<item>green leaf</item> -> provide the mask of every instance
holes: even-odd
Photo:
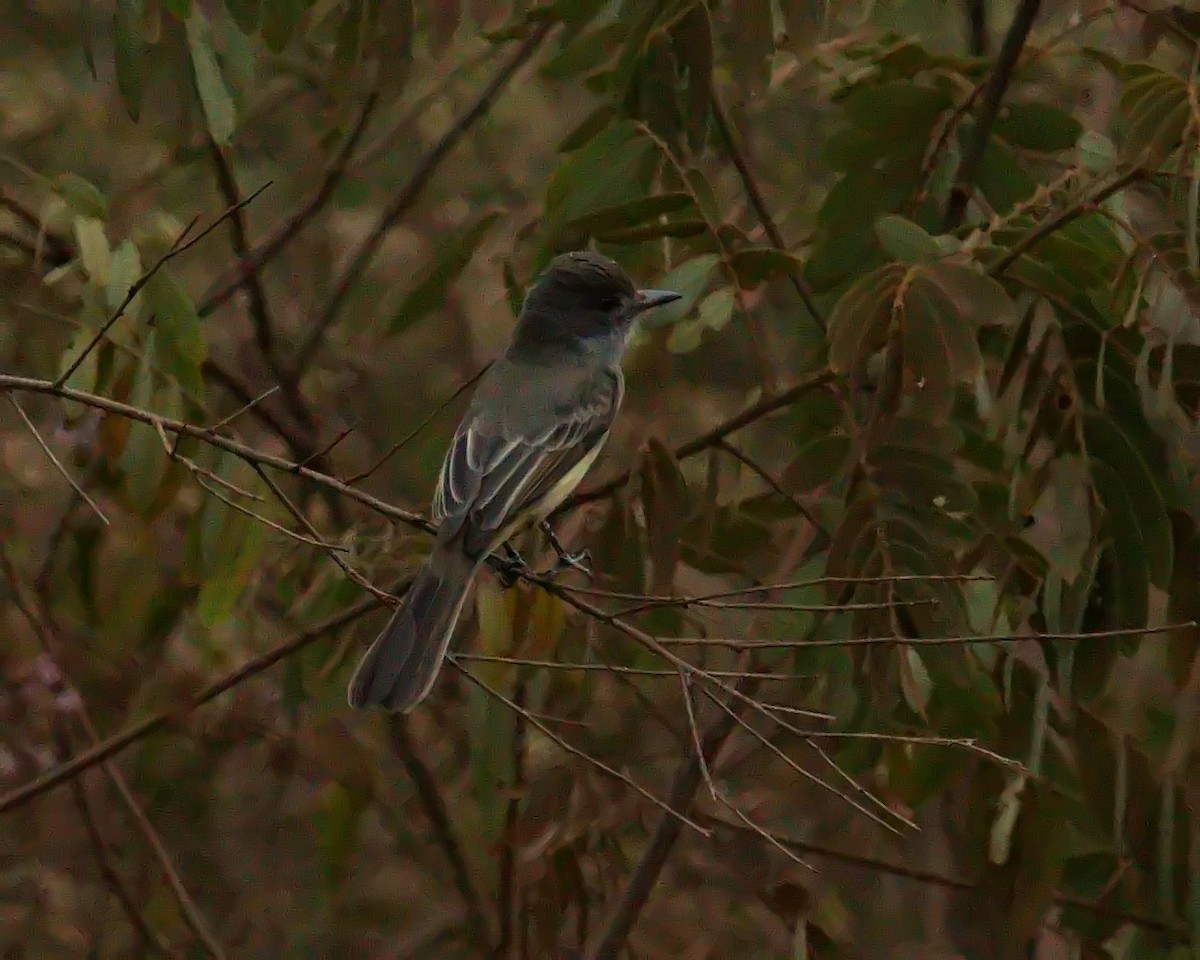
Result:
[[[658,285],[662,289],[673,290],[681,295],[680,299],[643,315],[647,318],[639,322],[643,329],[655,329],[678,322],[687,316],[700,298],[708,284],[710,276],[720,258],[715,254],[704,254],[685,261],[677,266],[664,277]]]
[[[313,815],[313,827],[325,881],[330,889],[339,889],[348,872],[351,858],[358,843],[359,827],[365,806],[338,782],[328,782],[321,788],[319,805]]]
[[[230,510],[226,515],[223,533],[213,565],[212,576],[202,585],[197,602],[197,615],[204,626],[211,629],[222,623],[232,612],[236,604],[253,582],[266,541],[266,527],[262,523],[239,512]]]
[[[794,459],[786,468],[780,481],[782,487],[792,493],[810,493],[835,481],[843,472],[848,462],[852,448],[850,437],[840,434],[830,434],[812,440],[800,448]]]
[[[650,588],[652,593],[670,593],[673,589],[675,570],[680,560],[680,540],[688,512],[688,491],[674,456],[658,439],[651,439],[647,445],[642,461],[641,478],[642,497],[644,502],[649,553],[653,574]]]
[[[413,288],[406,294],[388,326],[388,334],[397,334],[430,312],[444,305],[447,290],[469,263],[493,224],[500,218],[500,213],[492,211],[454,232],[444,233],[439,237],[435,251],[424,273]]]
[[[1125,85],[1119,103],[1119,109],[1127,125],[1123,152],[1136,162],[1148,166],[1156,166],[1179,144],[1190,117],[1190,106],[1187,84],[1177,76],[1143,64],[1132,64],[1123,70]]]
[[[115,311],[125,299],[133,285],[142,275],[142,267],[138,249],[130,240],[125,239],[112,252],[108,277],[105,287],[105,298],[108,308]],[[137,317],[140,305],[140,294],[126,307],[126,313],[132,317]]]
[[[993,139],[985,149],[976,178],[976,185],[996,212],[1002,214],[1007,213],[1017,204],[1029,198],[1037,188],[1037,183],[1021,166],[1010,148],[1000,141]]]
[[[556,152],[563,153],[570,153],[580,148],[609,126],[616,114],[615,108],[610,104],[602,104],[590,113],[568,134],[556,145]]]
[[[904,265],[890,264],[864,275],[846,291],[838,301],[829,317],[830,363],[833,370],[843,373],[860,368],[869,357],[883,346],[891,319],[892,303],[907,270]]]
[[[556,169],[547,186],[545,208],[546,219],[554,230],[588,215],[640,199],[645,195],[645,176],[648,162],[654,159],[652,144],[637,134],[630,123],[621,123],[599,134],[581,148],[567,156]]]
[[[105,287],[110,273],[111,253],[103,222],[91,217],[76,217],[74,221],[74,232],[84,270],[96,286],[101,289]]]
[[[166,455],[160,435],[154,427],[138,422],[130,422],[126,446],[118,461],[118,466],[124,475],[131,503],[136,511],[149,513],[166,468]],[[153,410],[155,392],[154,375],[147,360],[143,357],[135,374],[128,403],[136,408]]]
[[[731,258],[731,265],[738,279],[739,286],[743,289],[756,289],[762,282],[781,276],[786,276],[793,272],[800,273],[803,269],[803,261],[798,257],[786,251],[770,247],[752,247],[737,251]]]
[[[67,388],[84,392],[95,392],[98,378],[99,346],[89,351],[84,360],[64,383]],[[85,325],[79,328],[73,335],[60,359],[59,376],[71,366],[93,339],[96,331]],[[64,408],[68,419],[76,419],[88,412],[89,408],[75,401],[64,400]]]
[[[107,216],[108,208],[106,197],[93,183],[73,173],[65,173],[53,178],[53,189],[67,204],[71,209],[82,216],[103,219]]]
[[[914,138],[923,143],[943,112],[954,108],[948,92],[949,87],[937,88],[906,80],[896,80],[876,85],[860,85],[847,96],[842,105],[847,117],[860,128],[867,130],[879,140],[908,140]]]
[[[692,151],[701,151],[707,136],[714,54],[711,16],[707,5],[701,1],[691,5],[687,15],[680,19],[672,35],[675,56],[687,72],[685,99],[686,105],[686,128],[688,143]]]
[[[910,708],[920,716],[925,717],[933,690],[933,685],[929,672],[916,649],[906,643],[900,662],[900,676],[902,692]]]
[[[897,215],[887,215],[876,221],[875,231],[885,252],[897,261],[912,264],[929,263],[940,259],[943,254],[935,239],[917,224]]]
[[[245,34],[253,34],[259,26],[262,10],[263,0],[225,0],[225,7],[240,30]]]
[[[1026,103],[1012,103],[1004,108],[994,127],[995,133],[1013,145],[1040,152],[1055,152],[1069,149],[1076,145],[1082,132],[1082,125],[1071,115],[1049,104],[1034,101]]]
[[[263,17],[262,36],[271,52],[279,53],[285,48],[306,11],[312,6],[314,0],[263,0]]]
[[[155,316],[152,344],[155,360],[163,371],[174,376],[185,394],[194,397],[202,397],[204,391],[201,366],[207,355],[201,322],[191,299],[175,279],[164,270],[159,270],[147,283],[143,291]]]
[[[595,236],[601,235],[607,231],[620,228],[630,228],[662,215],[683,210],[694,212],[694,205],[691,196],[684,191],[643,197],[585,215],[564,225],[564,231],[574,231]]]
[[[211,24],[200,10],[196,10],[186,23],[186,30],[193,68],[196,87],[200,99],[210,135],[218,145],[228,145],[236,126],[236,110],[228,88],[223,77],[213,45]]]
[[[130,117],[136,122],[140,115],[143,88],[142,75],[145,59],[145,42],[142,31],[143,11],[143,0],[116,0],[114,19],[114,58],[118,87]]]
[[[1153,583],[1164,588],[1169,584],[1173,569],[1173,539],[1165,501],[1157,479],[1139,449],[1113,417],[1102,413],[1089,411],[1084,417],[1084,436],[1089,459],[1093,464],[1098,461],[1107,465],[1120,480],[1135,518],[1134,527],[1144,542]]]

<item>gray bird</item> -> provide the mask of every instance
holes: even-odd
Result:
[[[406,600],[364,656],[351,681],[347,698],[354,708],[377,706],[407,713],[430,693],[476,571],[492,552],[522,530],[543,521],[568,497],[587,473],[607,439],[623,397],[624,383],[620,365],[635,317],[647,310],[680,298],[678,292],[637,289],[619,264],[594,252],[582,251],[559,256],[550,264],[526,298],[507,352],[483,377],[447,451],[433,500],[432,514],[439,527],[434,547],[412,584]]]

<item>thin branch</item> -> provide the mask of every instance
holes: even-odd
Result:
[[[36,441],[48,458],[74,491],[95,513],[106,526],[111,526],[111,522],[100,508],[75,479],[69,473],[42,436],[30,418],[21,406],[15,396],[10,395],[9,400]]]
[[[318,188],[301,207],[276,225],[268,237],[247,254],[243,255],[236,275],[227,283],[205,297],[198,307],[198,313],[204,318],[222,305],[265,266],[278,256],[312,218],[324,208],[333,196],[351,157],[366,130],[371,116],[378,101],[378,91],[372,91],[366,99],[353,128],[327,169]]]
[[[957,171],[944,222],[944,230],[948,232],[957,228],[963,220],[975,178],[991,138],[992,131],[1004,97],[1011,83],[1013,74],[1040,7],[1041,0],[1018,0],[1017,8],[994,67],[981,96],[980,110],[976,118],[971,142],[967,148]]]
[[[486,946],[490,940],[489,925],[486,918],[483,898],[475,886],[454,830],[452,821],[436,776],[425,762],[412,739],[406,715],[393,714],[388,717],[389,738],[394,752],[404,766],[415,788],[417,796],[433,830],[434,837],[450,865],[454,883],[464,902],[468,922],[475,940],[480,946]]]
[[[977,889],[975,884],[962,879],[912,868],[810,842],[772,831],[773,837],[780,843],[801,853],[829,858],[853,866],[943,888],[968,891]],[[1125,911],[1099,903],[1056,892],[1054,896],[1055,902],[1168,935],[1178,942],[1187,942],[1188,934],[1182,927],[1169,924],[1157,919]],[[698,812],[695,818],[711,826],[748,834],[758,831],[715,815]]]
[[[50,249],[50,262],[57,266],[68,263],[74,256],[70,243],[49,232],[42,218],[6,192],[0,192],[0,208],[8,209],[14,216],[34,232],[37,239],[30,248],[30,252],[36,259],[42,252],[43,244]]]
[[[333,631],[338,630],[380,607],[382,602],[371,596],[314,625],[304,629],[260,656],[254,658],[212,683],[180,708],[155,712],[96,744],[24,785],[0,797],[0,815],[23,805],[92,767],[105,762],[139,740],[170,725],[178,719],[249,679],[262,673],[280,661]]]
[[[111,848],[101,832],[89,799],[83,778],[77,778],[71,781],[72,798],[89,840],[100,874],[140,939],[148,948],[161,955],[172,957],[176,955],[164,938],[154,929],[142,914],[131,892],[112,861]],[[61,736],[58,760],[62,762],[71,754],[65,732]]]
[[[489,361],[479,370],[459,385],[450,396],[445,399],[406,435],[366,470],[347,479],[345,483],[351,486],[369,477],[401,449],[419,434],[456,399],[480,379],[491,367],[494,361]]]
[[[531,59],[555,25],[547,20],[538,24],[493,78],[463,115],[456,120],[437,143],[423,156],[411,178],[392,200],[335,285],[333,294],[323,311],[310,323],[310,333],[297,352],[292,368],[298,377],[305,371],[322,343],[327,331],[336,321],[352,290],[368,267],[387,235],[414,205],[441,164],[461,139],[489,110],[494,102],[519,70]]]
[[[98,395],[59,386],[50,381],[4,374],[0,374],[0,389],[45,394],[67,399],[155,427],[161,427],[169,433],[193,437],[234,454],[247,463],[268,466],[309,479],[369,507],[382,515],[427,532],[433,532],[433,526],[416,514],[391,505],[351,487],[332,477],[284,458],[261,452],[235,440],[213,433],[211,428],[198,426],[170,418]]]
[[[132,284],[124,299],[74,360],[54,383],[61,388],[124,313],[132,301],[157,272],[172,260],[186,252],[204,239],[226,220],[233,216],[242,208],[253,202],[272,185],[273,181],[268,180],[243,201],[228,208],[210,225],[189,240],[185,240],[196,221],[188,225],[164,255],[146,272]]]
[[[276,497],[317,542],[325,543],[324,539],[308,518],[290,499],[278,484],[256,463],[253,468]],[[351,566],[335,549],[325,549],[327,554],[351,581],[366,590],[385,603],[395,603],[395,598],[377,587]]]
[[[785,240],[767,207],[761,191],[735,138],[729,121],[723,109],[715,83],[712,83],[709,91],[712,117],[724,143],[726,151],[738,174],[745,192],[763,228],[775,249],[784,252],[788,250]],[[794,267],[787,272],[789,280],[816,323],[824,330],[826,326],[826,320],[815,299],[815,294],[805,279],[799,267]]]
[[[988,13],[987,0],[965,0],[967,28],[967,48],[970,55],[978,57],[986,56],[989,52],[990,42],[988,27]]]
[[[678,678],[679,669],[657,669],[629,667],[617,664],[584,662],[580,663],[541,660],[492,655],[463,653],[454,654],[454,659],[459,661],[497,663],[516,666],[567,671],[592,672],[661,678]],[[710,676],[736,679],[749,678],[770,681],[793,681],[804,676],[796,673],[751,672],[743,670],[707,670]],[[787,709],[791,708],[773,707],[770,709]]]
[[[163,842],[118,769],[110,763],[102,763],[102,770],[116,789],[125,807],[162,870],[185,923],[210,956],[217,960],[225,960],[225,952],[200,909],[189,894]],[[16,606],[37,636],[45,654],[57,663],[51,633],[55,629],[49,611],[44,608],[40,617],[34,609],[34,604],[26,598],[26,591],[18,576],[16,568],[1,546],[0,559]],[[94,745],[99,739],[92,723],[86,705],[76,686],[63,676],[63,683],[74,693],[77,720]]]
[[[1197,621],[1185,621],[1177,623],[1152,627],[1113,629],[1089,632],[1065,633],[1026,633],[946,636],[942,637],[905,637],[899,641],[895,636],[867,637],[820,640],[772,640],[750,641],[732,638],[690,637],[656,637],[657,643],[673,646],[710,646],[727,648],[733,650],[794,648],[809,649],[873,646],[902,644],[913,646],[935,646],[1023,641],[1061,640],[1068,641],[1102,640],[1156,634],[1176,630],[1197,629],[1200,625]]]
[[[789,501],[797,509],[822,537],[824,546],[832,541],[832,536],[825,526],[806,505],[788,491],[763,467],[728,441],[723,439],[718,441],[715,446],[735,458],[763,481],[778,495]]]
[[[1080,217],[1096,209],[1105,201],[1130,185],[1146,178],[1149,174],[1144,168],[1135,167],[1093,194],[1068,207],[1048,217],[1035,228],[1027,233],[989,270],[989,274],[995,277],[1001,276],[1023,255],[1047,238]]]
[[[599,770],[605,774],[622,782],[662,811],[664,815],[680,829],[685,825],[691,828],[701,835],[707,837],[709,832],[695,823],[669,800],[665,801],[649,791],[627,775],[570,743],[556,733],[529,711],[519,705],[458,663],[456,659],[448,658],[448,663],[465,678],[481,688],[539,730],[565,751]]]

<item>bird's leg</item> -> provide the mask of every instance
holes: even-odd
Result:
[[[556,563],[542,575],[551,579],[567,569],[576,569],[590,577],[592,573],[590,566],[591,557],[590,552],[586,549],[577,553],[568,552],[558,539],[552,527],[548,521],[542,521],[540,528],[545,535],[557,555]]]
[[[500,545],[505,557],[501,558],[493,558],[493,566],[497,573],[501,586],[505,589],[511,588],[515,584],[521,573],[528,570],[527,564],[516,549],[507,541]]]

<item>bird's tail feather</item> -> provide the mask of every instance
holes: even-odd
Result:
[[[417,575],[403,604],[363,657],[350,683],[348,697],[351,706],[357,708],[380,706],[392,711],[408,712],[427,695],[434,682],[479,562],[465,553],[458,544],[438,544]]]

